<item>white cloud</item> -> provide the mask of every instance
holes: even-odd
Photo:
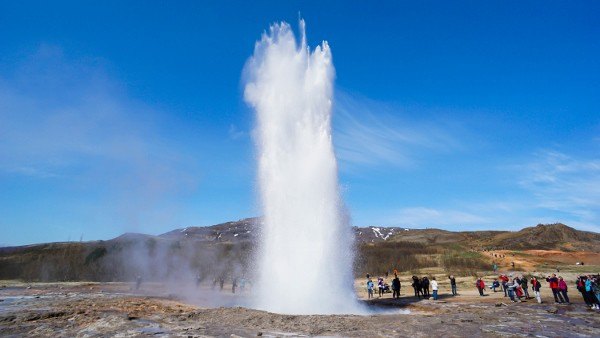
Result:
[[[448,122],[440,120],[420,121],[417,112],[406,111],[390,105],[338,91],[336,95],[334,122],[334,140],[337,158],[346,166],[361,167],[391,166],[397,168],[414,166],[420,161],[424,153],[441,153],[459,150],[463,147],[461,143],[454,133],[459,128],[457,124],[450,126]],[[412,119],[407,117],[413,113]]]
[[[520,166],[521,174],[520,185],[531,193],[535,198],[535,207],[561,214],[560,220],[568,224],[576,224],[581,228],[596,231],[600,230],[600,157],[579,157],[552,150],[543,150],[534,155],[533,161]]]

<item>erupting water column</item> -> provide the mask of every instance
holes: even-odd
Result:
[[[359,312],[353,288],[352,264],[353,260],[351,232],[342,214],[342,202],[338,191],[337,166],[332,143],[331,116],[334,72],[329,46],[325,41],[311,52],[306,43],[304,22],[300,20],[301,42],[299,46],[288,23],[274,24],[256,45],[253,57],[246,64],[247,82],[245,89],[245,99],[256,111],[256,140],[258,156],[258,179],[264,222],[258,265],[258,278],[255,285],[257,292],[256,308],[280,313],[311,314],[355,313]]]

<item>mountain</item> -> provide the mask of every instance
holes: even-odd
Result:
[[[252,269],[254,244],[260,238],[261,218],[248,218],[206,227],[189,227],[173,230],[156,236],[136,233],[127,233],[106,241],[47,243],[15,247],[0,248],[0,279],[18,279],[48,281],[77,280],[112,281],[131,280],[140,274],[149,279],[162,280],[176,276],[193,279],[197,274],[210,279],[216,276],[246,273]],[[440,267],[454,271],[476,271],[490,266],[489,257],[481,254],[486,251],[501,250],[558,250],[564,252],[589,252],[600,258],[600,234],[577,230],[560,223],[525,228],[519,231],[471,231],[455,232],[437,229],[411,229],[396,227],[352,227],[356,240],[357,256],[355,271],[384,271],[392,267],[409,271],[426,267]]]
[[[600,234],[592,232],[581,231],[560,223],[554,224],[539,224],[534,227],[527,227],[517,232],[509,231],[466,231],[456,232],[438,229],[413,229],[397,227],[352,227],[357,243],[402,242],[412,242],[433,245],[458,244],[480,249],[493,250],[528,250],[532,249],[578,251],[584,250],[600,252]],[[180,240],[192,240],[212,242],[227,242],[234,243],[242,241],[255,241],[259,235],[262,222],[261,218],[248,218],[206,227],[191,227],[176,229],[158,236],[159,237]]]
[[[547,250],[580,251],[589,251],[600,252],[600,234],[596,233],[577,230],[561,223],[553,224],[539,224],[534,227],[528,227],[516,232],[508,232],[500,233],[490,238],[484,238],[479,241],[480,245],[486,245],[497,249],[520,250],[534,249]]]

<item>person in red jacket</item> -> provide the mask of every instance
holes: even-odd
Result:
[[[559,277],[558,285],[559,291],[560,293],[567,304],[571,303],[570,302],[567,293],[568,289],[567,284],[560,275]]]
[[[504,293],[504,297],[506,297],[508,296],[507,291],[507,286],[509,279],[506,275],[503,274],[499,276]]]
[[[485,283],[484,282],[481,278],[477,278],[479,279],[476,282],[476,286],[479,292],[480,296],[484,296]]]
[[[548,276],[546,279],[547,283],[548,282],[553,294],[555,301],[555,303],[564,303],[564,300],[560,292],[559,287],[559,280],[556,276],[556,274],[552,274],[552,276]]]

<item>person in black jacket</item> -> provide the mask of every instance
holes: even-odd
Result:
[[[453,275],[451,275],[447,277],[449,278],[451,287],[452,295],[455,296],[457,295],[456,279],[455,278]]]
[[[526,278],[523,276],[520,281],[521,283],[521,287],[524,293],[525,299],[529,299],[531,298],[528,291],[528,283],[527,278]]]
[[[429,296],[430,298],[429,285],[430,283],[428,278],[426,275],[422,280],[422,286],[424,297],[428,298]]]
[[[417,276],[412,276],[413,283],[412,284],[413,289],[414,287],[415,297],[420,298],[420,296],[422,293],[422,286],[421,282]]]
[[[400,292],[401,284],[399,279],[397,275],[394,276],[396,277],[392,280],[392,284],[393,298],[398,299],[400,296]]]

